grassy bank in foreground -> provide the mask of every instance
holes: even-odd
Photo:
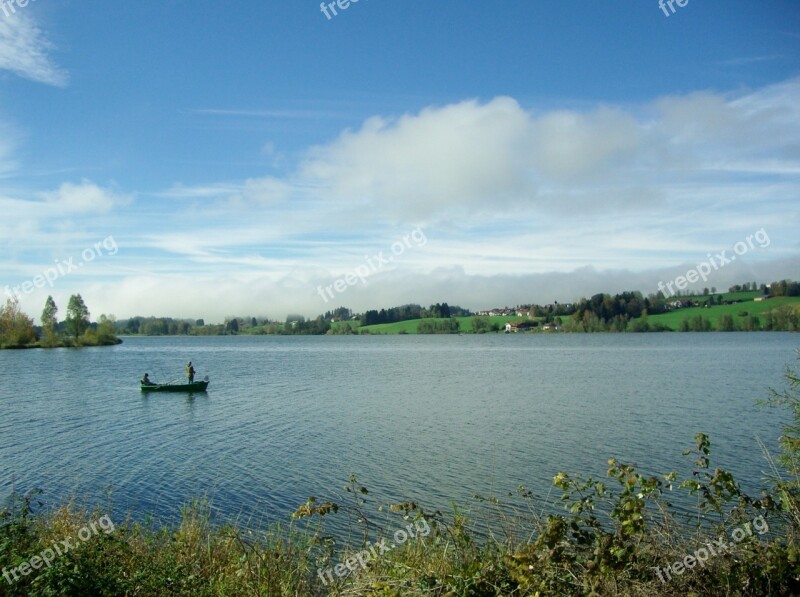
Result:
[[[776,476],[758,497],[745,495],[729,472],[712,467],[710,439],[698,433],[685,470],[657,476],[642,475],[635,467],[610,459],[605,481],[560,473],[553,480],[556,497],[547,504],[523,487],[501,498],[484,498],[468,513],[455,508],[449,515],[426,511],[416,503],[387,504],[380,508],[353,476],[340,503],[309,498],[286,524],[260,534],[234,525],[211,525],[208,504],[197,502],[184,507],[180,524],[168,527],[117,519],[114,512],[85,510],[70,504],[50,513],[36,513],[36,495],[13,498],[0,512],[0,595],[26,596],[85,595],[115,596],[316,595],[436,596],[651,595],[792,595],[800,592],[800,475],[800,376],[787,374],[788,387],[781,393],[772,393],[769,404],[790,408],[793,422],[783,429],[779,462],[771,463]],[[363,540],[343,547],[325,532],[325,523],[330,516],[345,517],[363,530]],[[687,491],[696,501],[696,510],[687,516],[670,506],[670,495]],[[474,519],[492,522],[493,536],[478,535]]]

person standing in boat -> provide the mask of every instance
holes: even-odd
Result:
[[[186,367],[186,372],[189,384],[193,383],[194,379],[195,370],[192,365],[192,361],[189,361]]]

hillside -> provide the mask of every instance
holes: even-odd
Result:
[[[720,318],[726,315],[732,316],[740,329],[748,317],[758,317],[761,324],[764,324],[764,317],[768,312],[786,306],[800,313],[800,297],[778,297],[759,302],[751,300],[744,302],[727,305],[716,305],[708,307],[694,307],[679,309],[667,313],[651,316],[647,320],[651,325],[660,324],[678,331],[683,320],[699,316],[708,320],[715,329],[717,328]],[[724,299],[728,301],[727,295],[723,295]]]
[[[678,308],[666,313],[648,316],[645,321],[653,328],[663,327],[673,331],[681,331],[682,321],[700,317],[707,321],[711,330],[717,330],[722,317],[729,316],[733,321],[733,329],[739,330],[762,329],[770,312],[792,312],[800,315],[800,297],[777,297],[762,301],[752,300],[761,294],[758,292],[736,292],[716,295],[723,302],[741,301],[736,303],[694,307]],[[361,334],[416,334],[419,324],[423,322],[441,322],[447,320],[442,318],[425,318],[392,323],[357,327],[357,322],[348,322]],[[517,322],[524,321],[528,318],[513,316],[481,317],[496,329],[490,331],[504,332],[506,322]],[[474,333],[473,324],[475,317],[457,317],[460,333]],[[685,302],[703,302],[709,300],[708,296],[698,295],[679,298]],[[531,329],[532,333],[541,332],[541,327],[536,327]],[[572,316],[563,316],[562,320],[568,323]],[[570,329],[567,323],[565,331],[579,331]],[[543,323],[543,318],[536,318],[539,324]],[[345,322],[336,322],[340,325]]]

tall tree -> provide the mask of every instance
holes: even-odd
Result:
[[[52,296],[48,296],[41,317],[42,326],[46,330],[50,330],[55,331],[57,324],[57,315],[58,309]]]
[[[80,294],[70,296],[67,308],[66,321],[67,328],[72,334],[76,340],[88,329],[90,323],[89,318],[90,313]]]
[[[237,318],[233,318],[226,323],[226,330],[232,334],[237,334],[240,330],[239,322]]]
[[[52,296],[48,296],[41,316],[41,320],[46,343],[49,345],[54,345],[56,341],[57,319],[57,315],[58,309]]]

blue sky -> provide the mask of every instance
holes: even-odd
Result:
[[[0,13],[0,287],[19,293],[24,309],[38,316],[49,293],[63,309],[70,294],[81,291],[93,315],[167,315],[220,321],[231,314],[282,318],[291,311],[312,316],[342,304],[358,310],[414,302],[447,302],[475,309],[531,302],[569,301],[599,292],[639,289],[646,294],[681,274],[760,231],[770,242],[752,243],[695,287],[727,288],[732,283],[800,276],[800,9],[795,1],[690,2],[667,17],[656,0],[494,2],[361,0],[328,19],[315,1],[225,3],[175,0],[127,3],[6,0]]]

